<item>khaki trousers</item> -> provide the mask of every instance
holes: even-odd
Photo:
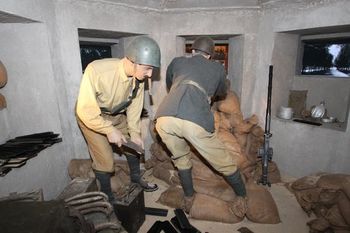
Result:
[[[172,160],[175,166],[180,170],[189,169],[192,167],[192,163],[190,159],[190,147],[188,142],[198,151],[205,160],[207,160],[212,167],[225,176],[233,174],[237,169],[237,165],[230,155],[228,154],[224,145],[217,137],[216,133],[210,133],[195,123],[174,117],[167,117],[159,117],[156,122],[156,128],[160,136],[167,147],[172,154]]]
[[[105,172],[114,172],[114,167],[113,150],[112,146],[109,142],[106,135],[98,133],[90,129],[77,117],[78,124],[87,142],[89,151],[92,161],[92,168],[95,170]],[[111,121],[112,121],[113,126],[122,132],[125,137],[129,138],[127,129],[127,125],[126,116],[121,114],[115,116],[103,115],[103,117]]]

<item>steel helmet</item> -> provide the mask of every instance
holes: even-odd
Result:
[[[213,56],[214,52],[214,41],[210,38],[206,36],[200,36],[202,37],[198,37],[194,42],[192,46],[192,49],[201,51],[206,53],[212,56]]]
[[[156,41],[155,42],[152,38],[145,36],[139,36],[137,37],[131,41],[126,50],[126,57],[133,62],[139,64],[148,65],[156,67],[160,67],[160,49]]]

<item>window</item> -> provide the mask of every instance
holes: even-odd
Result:
[[[302,40],[303,50],[302,64],[301,71],[301,75],[324,75],[334,77],[343,77],[350,78],[350,39],[334,38],[328,39]]]
[[[84,45],[80,44],[80,50],[82,66],[82,70],[84,71],[87,65],[91,62],[98,59],[109,58],[113,57],[112,56],[111,51],[111,46],[105,45]]]

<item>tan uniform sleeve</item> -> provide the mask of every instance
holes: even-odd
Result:
[[[95,131],[103,134],[107,134],[115,130],[113,126],[111,121],[106,120],[101,117],[101,111],[96,99],[96,93],[94,85],[98,79],[98,75],[95,71],[92,66],[88,66],[85,71],[82,79],[78,98],[76,110],[77,115],[82,122],[89,128]]]
[[[143,81],[140,85],[139,89],[136,96],[132,101],[132,102],[127,109],[127,113],[128,131],[131,137],[136,136],[141,136],[141,114],[143,106],[144,100],[144,83]]]

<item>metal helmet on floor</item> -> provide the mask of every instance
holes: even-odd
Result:
[[[160,67],[160,49],[156,41],[149,37],[145,36],[139,36],[137,37],[131,41],[126,50],[126,57],[133,62],[137,64],[148,65],[155,67]]]
[[[212,56],[213,56],[214,52],[214,47],[215,45],[213,40],[209,37],[205,36],[200,36],[202,37],[198,37],[194,42],[192,46],[192,49],[201,51],[206,53]]]

